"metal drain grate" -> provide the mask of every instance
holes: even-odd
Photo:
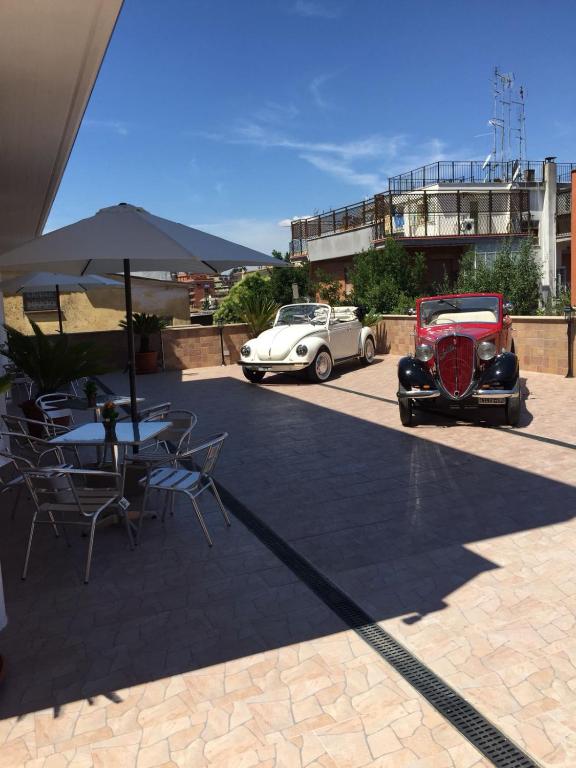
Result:
[[[228,509],[271,551],[337,615],[401,675],[422,696],[474,746],[498,768],[537,768],[536,763],[472,706],[373,620],[370,616],[266,524],[218,483],[219,493]]]

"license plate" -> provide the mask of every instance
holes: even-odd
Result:
[[[271,369],[271,367],[259,366],[261,367],[257,367],[255,370],[263,372],[270,371]]]
[[[483,398],[479,400],[480,404],[491,405],[504,405],[505,403],[505,398]]]

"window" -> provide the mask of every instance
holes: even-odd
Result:
[[[23,300],[24,312],[57,311],[58,307],[56,291],[47,290],[49,291],[28,291],[23,293]]]

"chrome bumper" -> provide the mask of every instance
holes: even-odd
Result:
[[[410,391],[398,392],[396,396],[400,399],[427,399],[439,397],[442,393],[438,390],[408,390]]]
[[[519,390],[520,389],[516,388],[512,390],[502,390],[498,389],[492,390],[478,390],[472,393],[473,397],[480,400],[485,399],[502,399],[519,396]]]
[[[511,390],[502,390],[498,389],[492,390],[478,390],[474,391],[464,399],[466,400],[470,397],[480,400],[489,399],[504,399],[519,396],[519,388]],[[426,399],[437,398],[443,394],[438,390],[411,390],[397,393],[399,399]],[[459,402],[456,400],[453,402]]]
[[[273,361],[259,362],[250,361],[250,362],[239,361],[236,363],[246,369],[265,372],[286,372],[302,370],[310,365],[310,361],[289,363],[284,361],[278,362]]]

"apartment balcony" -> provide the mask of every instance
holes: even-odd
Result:
[[[449,238],[464,242],[480,237],[512,235],[538,235],[538,222],[531,215],[528,189],[507,189],[503,190],[469,191],[421,191],[398,194],[390,192],[376,195],[369,200],[312,217],[292,222],[291,256],[295,260],[307,254],[309,241],[354,230],[371,229],[370,242],[377,242],[390,237],[406,240],[430,240],[434,238]]]

